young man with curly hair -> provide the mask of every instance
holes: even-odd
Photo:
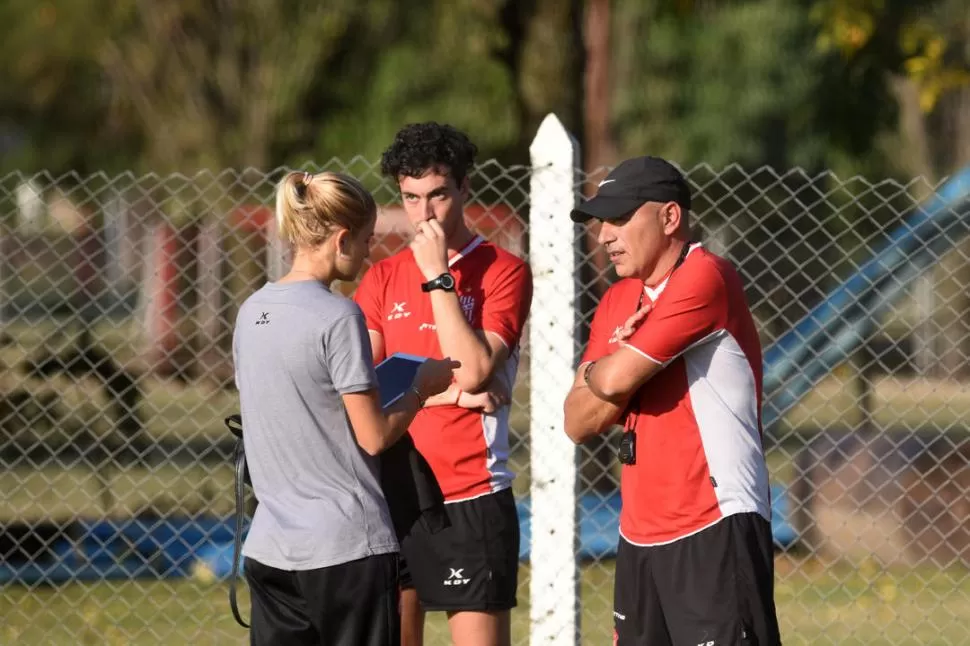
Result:
[[[396,180],[414,236],[409,247],[367,270],[354,297],[364,312],[376,362],[396,352],[435,357],[448,356],[461,363],[451,389],[428,400],[409,428],[414,444],[428,461],[444,492],[450,527],[433,534],[419,523],[402,542],[402,642],[407,646],[423,643],[424,611],[446,611],[453,643],[462,646],[507,646],[510,642],[510,609],[515,607],[520,536],[509,465],[509,397],[517,372],[520,340],[532,300],[532,275],[527,263],[472,232],[464,220],[464,205],[469,196],[469,176],[478,149],[465,134],[450,126],[433,123],[410,124],[399,131],[382,158],[382,174]]]

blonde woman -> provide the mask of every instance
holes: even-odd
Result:
[[[387,412],[381,409],[368,334],[361,310],[353,301],[329,290],[333,280],[354,280],[368,254],[377,216],[374,198],[354,179],[338,173],[296,173],[289,173],[277,188],[276,215],[280,236],[293,247],[294,259],[290,273],[252,294],[240,308],[234,331],[233,354],[245,433],[244,442],[254,492],[259,502],[244,545],[245,570],[252,598],[251,644],[399,646],[397,541],[379,481],[378,455],[402,437],[424,400],[447,389],[459,364],[448,359],[427,361],[418,372],[412,391]]]

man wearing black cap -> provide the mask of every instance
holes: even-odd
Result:
[[[773,597],[773,547],[770,523],[770,497],[761,426],[762,358],[759,340],[738,273],[730,263],[691,241],[689,222],[690,190],[682,174],[669,163],[656,157],[640,157],[622,162],[600,183],[597,195],[571,212],[574,222],[599,221],[598,243],[604,246],[620,280],[610,287],[597,307],[585,353],[565,405],[565,432],[579,444],[619,423],[625,427],[617,456],[622,464],[620,532],[614,594],[615,645],[686,646],[777,645],[780,639]]]

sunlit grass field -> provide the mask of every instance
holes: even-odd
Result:
[[[785,644],[887,645],[892,644],[970,644],[970,573],[963,570],[880,571],[870,565],[827,567],[811,558],[779,556],[776,595]],[[115,581],[32,587],[10,585],[0,588],[0,644],[146,644],[246,644],[247,634],[230,616],[225,583],[171,578],[164,581]],[[26,462],[0,472],[0,522],[66,521],[78,517],[126,516],[142,510],[227,513],[231,506],[231,471],[228,464],[165,464],[149,468],[139,466],[106,468],[83,463],[67,469],[52,464],[40,468]],[[105,402],[97,385],[67,378],[25,381],[10,370],[50,338],[54,330],[42,326],[17,332],[18,343],[0,349],[0,396],[22,387],[38,395],[53,390],[60,399],[64,426],[22,428],[20,441],[52,444],[73,442],[72,429],[83,429],[97,437],[112,431],[103,417]],[[207,390],[147,377],[143,382],[145,432],[150,439],[216,441],[226,437],[221,417],[238,409],[237,395],[227,390]],[[884,378],[874,383],[873,400],[876,427],[908,430],[962,427],[970,416],[970,394],[962,385]],[[858,419],[858,397],[853,380],[836,374],[822,383],[785,417],[785,428],[851,427]],[[612,561],[582,565],[582,643],[611,644]],[[513,426],[525,441],[514,454],[517,495],[528,494],[528,373],[519,377]],[[130,329],[101,329],[95,338],[119,361],[133,354],[134,340]],[[519,607],[513,612],[515,644],[528,644],[528,567],[523,567]],[[768,455],[774,481],[791,480],[791,453],[798,445],[781,444]],[[429,645],[449,643],[443,615],[431,615],[427,633]],[[243,584],[241,602],[248,617],[248,597]]]
[[[954,645],[970,643],[970,576],[965,570],[884,572],[868,566],[830,568],[813,561],[796,561],[794,557],[780,556],[777,562],[777,603],[785,645],[837,644],[851,646],[913,645]],[[190,580],[175,580],[159,582],[109,582],[29,589],[18,586],[5,587],[0,594],[0,644],[117,645],[191,644],[195,646],[247,643],[247,632],[233,622],[228,605],[226,584]],[[586,564],[582,569],[582,644],[611,644],[612,624],[611,610],[613,562]],[[513,613],[513,636],[515,644],[528,644],[528,586],[520,586],[520,605]],[[444,615],[430,615],[426,641],[431,646],[449,644]],[[241,598],[244,616],[248,618],[248,595],[243,584]],[[523,579],[528,577],[528,567],[522,568]]]

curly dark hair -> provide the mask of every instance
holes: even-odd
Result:
[[[426,122],[406,125],[397,133],[393,142],[382,155],[381,164],[382,174],[397,180],[401,177],[420,177],[430,170],[449,172],[457,184],[461,184],[473,166],[478,149],[466,134],[449,125],[432,122]]]

